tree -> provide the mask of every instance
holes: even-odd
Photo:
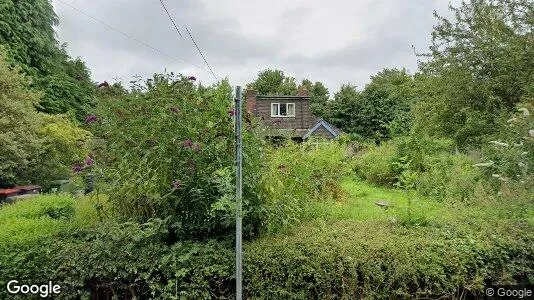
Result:
[[[46,185],[46,183],[52,180],[67,178],[70,174],[71,165],[74,161],[83,159],[87,152],[86,142],[89,138],[89,133],[73,125],[68,119],[61,116],[50,116],[37,112],[35,105],[40,101],[41,93],[36,92],[31,89],[29,79],[23,75],[19,67],[11,68],[0,51],[0,114],[0,186],[9,186],[14,184],[33,183]]]
[[[348,133],[356,133],[362,131],[357,119],[354,118],[354,114],[361,108],[361,94],[354,85],[348,84],[343,84],[339,91],[334,94],[334,99],[328,104],[328,121]]]
[[[9,186],[16,183],[21,179],[28,178],[29,170],[38,164],[37,157],[42,146],[41,141],[37,134],[38,130],[42,125],[42,121],[33,107],[39,100],[40,95],[34,92],[29,89],[29,80],[20,74],[20,69],[11,69],[4,59],[0,57],[0,106],[0,186]]]
[[[39,110],[48,113],[66,113],[72,110],[80,121],[85,117],[87,108],[93,100],[95,89],[90,79],[90,74],[84,62],[79,59],[72,60],[67,53],[65,44],[60,46],[56,38],[54,28],[58,23],[58,19],[49,0],[34,0],[20,1],[6,0],[0,6],[0,44],[5,47],[8,59],[11,63],[20,66],[25,73],[33,78],[33,84],[37,89],[45,91],[38,106]]]
[[[386,138],[390,138],[394,135],[401,135],[405,133],[410,129],[411,121],[410,110],[414,103],[413,77],[404,69],[400,70],[396,69],[385,69],[371,77],[371,81],[364,89],[362,95],[362,100],[363,104],[366,108],[366,114],[364,117],[371,128],[373,133]]]
[[[328,89],[324,85],[324,84],[318,81],[314,83],[307,79],[304,79],[301,84],[301,86],[305,86],[308,90],[310,95],[310,108],[313,114],[317,116],[322,118],[326,118],[326,109],[327,103],[329,99],[329,93]]]
[[[468,2],[464,1],[457,7],[449,7],[455,16],[450,19],[435,15],[439,22],[432,34],[432,45],[429,53],[424,55],[429,59],[421,64],[421,71],[427,76],[424,81],[428,88],[418,108],[416,126],[427,134],[438,136],[453,137],[459,146],[477,145],[498,126],[499,116],[507,114],[523,99],[533,95],[534,63],[534,3],[530,0],[474,0]]]
[[[259,72],[258,76],[255,81],[248,85],[256,90],[259,94],[270,95],[276,94],[281,95],[292,95],[296,94],[297,88],[296,82],[294,78],[285,76],[283,71],[275,69],[269,69]]]
[[[393,135],[403,134],[408,131],[410,124],[410,111],[413,101],[413,79],[405,70],[389,69],[385,69],[371,77],[371,81],[361,92],[357,91],[356,87],[351,85],[343,85],[340,90],[335,94],[334,99],[329,105],[329,119],[333,124],[348,133],[352,133],[367,139],[373,139],[377,141],[389,138]]]
[[[58,24],[58,19],[49,1],[45,0],[31,0],[23,1],[5,0],[0,7],[0,43],[6,47],[7,55],[11,62],[15,62],[23,69],[25,73],[32,76],[39,75],[48,75],[54,73],[59,65],[60,53],[54,31],[53,27]]]

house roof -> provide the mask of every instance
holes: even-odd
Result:
[[[317,130],[322,126],[323,127],[335,138],[339,136],[339,129],[338,129],[331,125],[327,122],[321,119],[319,119],[319,121],[310,129],[308,131],[303,137],[303,139],[307,139],[308,138]]]
[[[307,96],[289,95],[257,95],[255,96],[257,100],[277,100],[288,99],[295,100],[304,99],[308,99],[311,97]]]

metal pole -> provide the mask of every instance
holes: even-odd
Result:
[[[236,300],[242,300],[242,151],[243,153],[242,144],[242,109],[241,86],[236,86],[235,111],[235,121],[236,143]]]

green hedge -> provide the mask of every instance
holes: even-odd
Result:
[[[532,218],[531,190],[517,191],[513,194],[500,196],[516,200],[505,204],[500,197],[486,206],[479,204],[475,208],[458,212],[448,223],[407,227],[386,220],[362,221],[350,220],[310,221],[292,229],[284,234],[269,235],[245,243],[244,264],[244,291],[246,299],[410,299],[415,297],[436,298],[452,295],[459,290],[481,295],[485,283],[534,283],[534,223],[523,222]],[[30,284],[40,284],[52,281],[62,287],[59,299],[71,299],[108,298],[114,295],[120,298],[157,299],[233,299],[235,295],[234,258],[233,241],[173,242],[164,221],[156,220],[143,224],[134,223],[98,222],[85,201],[61,195],[40,197],[0,208],[0,224],[3,229],[0,239],[0,287],[13,279]],[[56,211],[75,211],[56,218],[46,213],[51,207]],[[0,299],[14,298],[4,289],[0,289]],[[79,219],[93,220],[90,227]]]
[[[480,294],[485,283],[511,283],[523,280],[534,282],[534,227],[514,227],[503,223],[477,231],[467,226],[405,228],[380,221],[373,222],[339,221],[329,224],[314,222],[297,228],[290,234],[267,237],[245,244],[244,266],[245,296],[249,299],[377,299],[425,297],[437,297],[451,295],[461,288]],[[122,224],[104,223],[91,230],[79,230],[61,235],[61,239],[52,239],[33,244],[31,248],[17,253],[17,261],[13,260],[9,249],[3,248],[0,276],[3,280],[18,278],[40,282],[54,281],[62,286],[61,298],[117,295],[122,298],[185,299],[232,299],[234,295],[234,255],[232,243],[213,241],[203,243],[187,242],[166,245],[167,234],[159,222],[142,225],[131,223]],[[2,289],[0,298],[8,297]]]

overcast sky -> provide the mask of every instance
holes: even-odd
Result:
[[[118,33],[58,1],[52,1],[61,23],[57,30],[60,42],[67,42],[70,56],[83,58],[92,71],[93,80],[113,82],[118,78],[127,83],[136,74],[145,77],[165,71],[193,75],[204,83],[211,83],[215,81],[210,73],[197,67],[207,68],[184,29],[187,25],[218,77],[228,77],[233,85],[244,85],[254,79],[259,71],[268,68],[280,68],[300,82],[303,78],[324,82],[332,94],[344,83],[352,83],[362,87],[369,81],[369,77],[385,67],[405,67],[412,72],[417,69],[417,60],[410,45],[421,51],[428,49],[432,27],[435,22],[432,11],[447,15],[448,0],[273,0],[269,1],[251,0],[164,0],[184,37],[179,37],[158,0],[61,0],[173,57],[168,57]]]

